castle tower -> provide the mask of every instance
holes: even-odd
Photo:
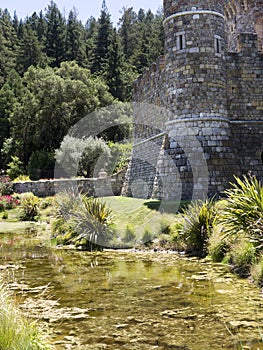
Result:
[[[155,187],[161,189],[160,182],[165,183],[170,190],[165,194],[168,200],[176,198],[175,192],[178,191],[178,182],[182,187],[182,198],[201,198],[218,193],[224,189],[224,184],[228,183],[234,171],[233,166],[235,157],[231,143],[231,130],[228,119],[226,91],[227,81],[225,58],[226,39],[225,32],[224,0],[164,0],[165,21],[164,19],[165,41],[166,78],[167,99],[166,104],[172,112],[170,119],[166,124],[168,136],[168,141],[159,161],[158,174]],[[171,174],[171,157],[174,163],[174,173]],[[162,193],[155,193],[158,197],[162,197]]]

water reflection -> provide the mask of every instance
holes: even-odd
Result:
[[[44,246],[35,234],[22,236],[9,234],[1,237],[1,273],[9,282],[23,310],[32,316],[48,324],[51,329],[52,337],[57,349],[141,349],[191,349],[195,350],[220,349],[263,349],[260,339],[260,328],[263,323],[263,301],[257,288],[227,273],[227,268],[220,265],[212,267],[210,263],[179,257],[174,254],[103,252],[94,253],[57,249]]]

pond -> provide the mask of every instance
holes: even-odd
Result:
[[[262,337],[263,327],[263,301],[260,290],[245,280],[240,279],[229,272],[228,267],[203,260],[192,259],[172,253],[106,251],[98,253],[91,253],[72,250],[59,249],[45,245],[34,232],[1,234],[0,241],[1,276],[8,282],[22,310],[31,317],[48,326],[52,340],[58,350],[67,349],[128,349],[132,350],[169,349],[201,350],[212,349],[263,349]]]

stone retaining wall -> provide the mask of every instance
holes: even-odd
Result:
[[[90,196],[100,197],[107,196],[117,196],[121,194],[123,184],[126,170],[125,170],[118,173],[108,177],[104,178],[90,178],[68,179],[54,179],[34,181],[27,181],[14,183],[14,192],[19,193],[32,192],[35,196],[42,197],[53,196],[57,193],[61,191],[66,189],[77,188],[81,192],[86,193]]]

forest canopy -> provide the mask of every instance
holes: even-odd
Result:
[[[0,9],[0,169],[6,170],[11,161],[16,158],[22,173],[26,173],[34,154],[44,153],[43,159],[47,159],[48,164],[52,164],[51,159],[71,126],[89,113],[114,103],[131,101],[132,81],[154,62],[163,51],[164,38],[162,25],[163,17],[162,9],[155,14],[141,9],[137,13],[131,8],[123,8],[117,26],[113,25],[105,0],[103,0],[99,18],[88,17],[85,24],[78,19],[76,9],[71,10],[66,18],[53,0],[48,4],[45,10],[22,19],[10,14],[8,9]],[[119,141],[118,130],[116,135],[103,135],[106,142]]]

